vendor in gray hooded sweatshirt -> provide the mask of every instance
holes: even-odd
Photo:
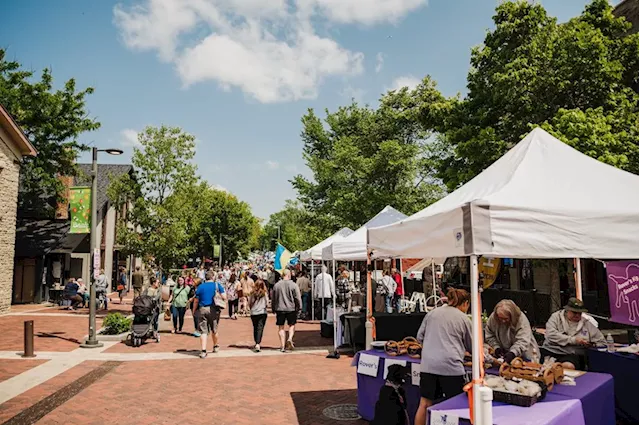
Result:
[[[465,382],[464,355],[466,351],[471,352],[472,344],[472,330],[471,321],[466,314],[470,304],[470,294],[465,290],[451,288],[447,294],[448,305],[436,308],[426,315],[418,332],[417,338],[423,346],[420,371],[420,391],[421,397],[414,424],[425,424],[427,408],[433,405],[436,400],[447,399],[462,393]]]

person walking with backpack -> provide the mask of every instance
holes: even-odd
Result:
[[[205,276],[207,280],[198,286],[196,290],[193,310],[198,312],[198,325],[201,336],[201,352],[199,357],[203,359],[207,357],[207,344],[208,334],[211,333],[213,342],[213,353],[219,352],[218,337],[218,328],[221,312],[225,306],[227,301],[225,290],[223,285],[214,281],[215,276],[214,272],[208,271]]]
[[[184,322],[184,318],[189,298],[189,289],[185,284],[184,277],[180,276],[177,281],[177,282],[172,291],[169,301],[171,305],[173,324],[173,328],[172,333],[182,333]]]

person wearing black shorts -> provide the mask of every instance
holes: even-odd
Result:
[[[281,352],[294,349],[293,338],[295,331],[295,325],[297,321],[297,314],[301,307],[301,295],[298,285],[291,280],[291,273],[288,269],[284,271],[283,279],[276,283],[273,290],[272,309],[276,314],[276,324],[278,327],[279,336],[281,344]],[[288,338],[286,338],[285,325],[285,321],[289,327],[288,332]]]
[[[423,347],[420,368],[420,391],[421,397],[419,406],[417,410],[414,423],[422,425],[426,424],[427,409],[435,403],[455,396],[463,392],[465,381],[464,355],[466,350],[471,352],[472,344],[472,333],[471,322],[466,314],[470,304],[470,296],[466,290],[451,288],[447,294],[447,305],[435,309],[426,315],[416,337]]]

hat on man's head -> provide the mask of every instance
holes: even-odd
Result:
[[[563,308],[566,310],[578,313],[584,313],[589,311],[585,307],[583,301],[578,299],[574,297],[571,297],[568,301],[567,305]]]

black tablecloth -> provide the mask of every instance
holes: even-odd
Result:
[[[588,350],[589,371],[594,372],[606,373],[613,376],[616,408],[618,415],[632,422],[638,423],[638,403],[639,395],[638,372],[639,355],[631,354],[602,352],[596,349]]]
[[[416,336],[425,315],[425,313],[412,313],[408,314],[402,313],[374,313],[376,328],[376,340],[383,341],[390,340],[399,341],[408,336]],[[365,346],[365,321],[366,317],[365,313],[348,313],[340,316],[340,319],[343,324],[345,331],[345,338],[349,337],[350,343],[354,348]]]

